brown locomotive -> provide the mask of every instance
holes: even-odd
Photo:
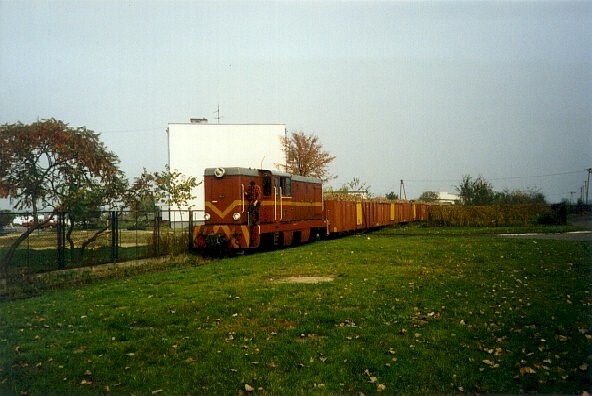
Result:
[[[400,223],[427,219],[427,206],[406,201],[389,202],[369,200],[359,200],[355,201],[334,199],[324,200],[321,181],[316,178],[298,176],[277,171],[242,168],[209,168],[205,170],[204,177],[205,204],[204,225],[194,227],[193,232],[194,248],[201,249],[231,250],[236,249],[254,249],[263,246],[287,246],[301,242],[307,242],[313,236],[322,236],[356,231]]]

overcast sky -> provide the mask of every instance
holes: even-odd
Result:
[[[552,203],[579,193],[592,162],[592,2],[546,1],[342,1],[216,2],[122,1],[0,1],[0,124],[55,118],[100,132],[103,142],[121,158],[121,166],[131,180],[143,169],[160,170],[167,161],[166,124],[188,121],[190,117],[205,117],[214,123],[218,104],[222,123],[284,123],[288,129],[317,134],[326,150],[337,157],[330,171],[339,177],[331,183],[337,187],[357,176],[377,195],[398,190],[403,178],[408,198],[415,198],[427,190],[454,192],[463,175],[484,176],[496,189],[538,187]]]

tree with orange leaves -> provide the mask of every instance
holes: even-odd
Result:
[[[84,127],[74,128],[59,120],[51,119],[34,122],[29,125],[20,123],[0,125],[0,198],[8,198],[16,210],[30,210],[33,217],[32,225],[16,240],[5,255],[0,265],[5,270],[18,245],[34,231],[42,226],[61,210],[75,212],[74,208],[89,207],[97,208],[115,204],[120,198],[128,182],[118,167],[119,159],[113,152],[109,151],[99,138],[98,134]],[[43,210],[52,211],[51,215],[44,221],[39,222],[39,212]]]
[[[291,174],[302,176],[316,177],[325,182],[334,177],[329,174],[328,165],[336,158],[324,150],[316,135],[307,135],[301,131],[292,132],[291,137],[287,136],[282,138],[282,144],[286,159],[286,164],[277,164],[282,169]]]

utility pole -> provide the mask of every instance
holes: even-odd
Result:
[[[592,172],[592,168],[585,169],[588,171],[588,182],[586,182],[586,205],[587,205],[591,204],[588,202],[588,193],[590,190],[590,175]]]

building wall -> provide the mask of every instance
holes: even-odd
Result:
[[[258,169],[277,169],[276,164],[285,164],[285,155],[282,149],[281,138],[285,136],[285,124],[218,124],[196,123],[170,123],[168,127],[168,139],[169,165],[172,170],[177,170],[188,176],[193,176],[197,178],[198,182],[203,180],[204,169],[216,167],[244,167]],[[199,185],[194,194],[198,197],[190,203],[191,208],[195,210],[204,211],[204,196],[203,185]],[[196,214],[195,220],[203,220],[202,212]]]

